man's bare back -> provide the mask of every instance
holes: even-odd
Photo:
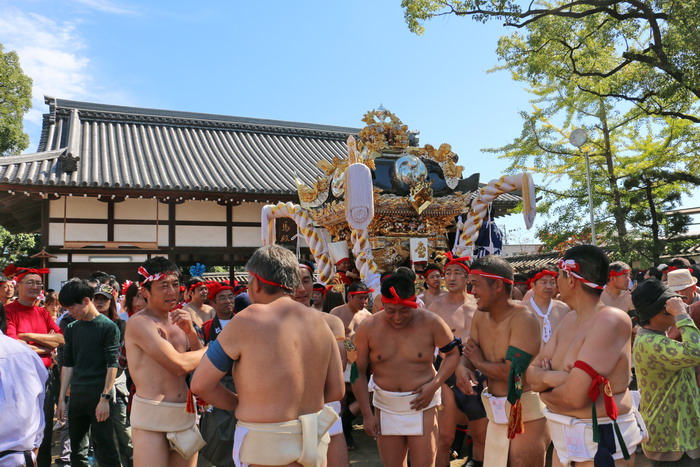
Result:
[[[631,345],[629,336],[626,344],[619,351],[607,348],[605,339],[600,336],[610,332],[611,327],[624,329],[629,326],[629,333],[631,337],[631,322],[629,317],[617,308],[601,306],[600,310],[594,315],[586,319],[580,319],[575,311],[570,312],[561,322],[549,344],[542,350],[543,356],[551,355],[551,369],[557,371],[570,371],[573,365],[577,360],[581,360],[596,368],[603,374],[603,368],[591,362],[590,353],[593,350],[600,355],[599,359],[611,361],[609,365],[612,371],[605,371],[604,375],[609,375],[610,384],[617,404],[619,413],[624,414],[630,411],[632,403],[628,388],[631,371]],[[577,409],[567,408],[559,413],[578,418],[590,418],[591,414],[590,403],[586,403],[584,407]],[[596,405],[599,416],[605,416],[604,400],[601,396]],[[544,393],[542,397],[545,402],[548,394]],[[586,349],[582,352],[585,344]]]
[[[339,354],[335,339],[329,327],[321,316],[289,298],[284,297],[267,304],[253,304],[235,316],[235,326],[226,326],[218,339],[226,353],[235,361],[234,376],[239,401],[235,416],[241,421],[258,423],[279,422],[297,419],[300,415],[317,412],[322,409],[324,402],[339,400],[342,396],[342,374]],[[324,394],[332,397],[324,401]]]

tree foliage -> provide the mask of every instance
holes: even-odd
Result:
[[[523,49],[525,60],[551,59],[556,74],[562,79],[575,78],[594,78],[600,81],[615,81],[623,74],[624,86],[609,85],[605,93],[580,83],[579,90],[601,97],[611,97],[626,101],[651,115],[669,116],[700,122],[696,106],[700,93],[700,1],[642,0],[600,0],[542,1],[523,2],[504,0],[402,0],[405,18],[410,30],[420,34],[424,31],[423,23],[433,17],[445,15],[467,16],[477,21],[502,20],[504,24],[520,31],[530,47]],[[611,60],[600,46],[605,43],[614,53]],[[558,28],[540,27],[545,23],[550,26],[556,24]],[[603,52],[605,60],[597,60]]]
[[[32,82],[30,78],[24,74],[19,64],[19,59],[15,51],[3,52],[3,45],[0,43],[0,156],[19,153],[29,146],[29,137],[23,132],[22,119],[31,106],[31,90]]]
[[[27,233],[13,234],[0,225],[0,250],[1,254],[0,261],[0,271],[9,264],[15,264],[21,266],[37,266],[39,261],[29,257],[38,252],[39,244],[39,234],[29,234]]]

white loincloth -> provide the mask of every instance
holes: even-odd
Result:
[[[253,423],[238,421],[234,435],[233,460],[236,466],[245,467],[250,464],[271,465],[285,465],[296,462],[305,467],[320,467],[325,464],[327,451],[330,440],[329,430],[339,418],[332,408],[324,405],[323,409],[316,413],[302,415],[296,420],[273,423]]]
[[[338,418],[329,431],[329,435],[332,437],[343,433],[342,420]],[[340,415],[341,411],[341,405],[340,401],[331,402],[324,404],[334,410],[337,415]]]
[[[544,412],[556,453],[562,465],[570,466],[572,462],[584,462],[593,460],[599,445],[593,441],[592,419],[580,419],[552,412],[545,408]],[[618,416],[617,422],[629,453],[633,454],[639,444],[647,438],[647,431],[641,416],[634,407],[630,412]],[[624,458],[616,435],[615,444],[616,449],[612,459],[617,460]],[[598,425],[613,423],[609,417],[598,417]]]
[[[437,390],[428,406],[420,411],[413,410],[411,407],[411,401],[417,397],[413,392],[396,392],[386,391],[378,387],[371,376],[368,387],[370,392],[374,392],[373,403],[374,407],[380,409],[380,435],[419,436],[423,434],[423,413],[424,411],[441,404],[441,387]]]
[[[201,436],[197,427],[197,415],[186,411],[186,403],[177,403],[149,400],[134,394],[130,419],[132,428],[165,433],[172,449],[178,452],[183,458],[188,459],[200,450],[206,443]]]
[[[483,391],[481,396],[489,422],[487,428],[485,450],[484,465],[498,467],[504,467],[508,465],[508,459],[510,443],[508,436],[508,423],[511,406],[506,397],[500,397],[494,396],[488,392],[488,386]],[[522,418],[524,423],[540,419],[544,417],[543,413],[544,405],[539,398],[539,394],[532,391],[526,391],[521,394]]]

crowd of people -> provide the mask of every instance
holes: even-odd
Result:
[[[58,465],[98,466],[348,466],[348,452],[358,448],[352,435],[357,423],[377,444],[382,466],[445,466],[468,445],[469,466],[545,466],[550,449],[552,465],[634,465],[636,457],[645,456],[652,465],[700,465],[700,295],[696,290],[700,269],[683,257],[637,273],[621,261],[610,263],[602,249],[587,244],[568,249],[555,267],[516,272],[504,258],[492,255],[474,259],[446,254],[440,264],[416,264],[383,273],[378,294],[358,279],[350,264],[338,265],[345,277],[334,288],[315,282],[314,263],[298,260],[291,251],[275,245],[258,249],[247,262],[247,285],[191,277],[183,283],[179,266],[165,257],[152,257],[135,271],[134,280],[121,284],[107,271],[69,280],[58,291],[44,290],[45,269],[6,267],[0,295],[0,466],[52,465],[52,442],[59,442]]]

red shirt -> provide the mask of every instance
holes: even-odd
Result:
[[[24,306],[17,300],[5,306],[6,317],[7,321],[7,336],[18,339],[18,334],[23,333],[30,333],[47,334],[51,331],[62,334],[60,327],[55,322],[45,308],[34,306]],[[42,361],[47,368],[51,366],[52,361],[50,356],[41,356]]]

